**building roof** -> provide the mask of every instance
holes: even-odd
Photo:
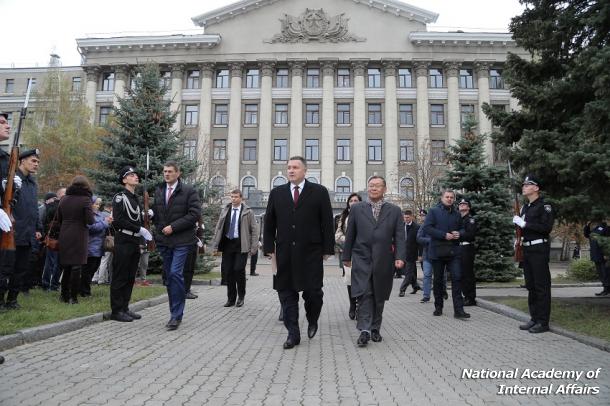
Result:
[[[81,38],[76,40],[78,47],[81,52],[86,54],[91,48],[97,50],[104,48],[107,50],[141,48],[147,47],[152,48],[158,47],[163,48],[171,47],[190,48],[199,48],[203,47],[208,48],[214,47],[220,43],[221,39],[220,35],[216,34],[205,34],[191,35],[177,34],[175,35],[134,36],[103,38]]]

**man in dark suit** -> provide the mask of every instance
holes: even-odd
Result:
[[[412,285],[413,289],[411,294],[416,294],[418,290],[422,290],[417,281],[417,268],[416,264],[418,260],[421,260],[421,249],[417,242],[417,233],[419,229],[419,224],[415,222],[412,210],[405,210],[403,214],[406,246],[405,276],[400,288],[399,297],[405,297],[405,292],[409,285]]]
[[[289,349],[300,343],[298,292],[302,292],[308,324],[308,338],[314,338],[318,328],[318,320],[323,302],[323,260],[334,253],[334,234],[332,210],[327,189],[322,186],[305,180],[307,165],[305,159],[299,156],[289,158],[287,172],[289,183],[275,188],[270,193],[264,221],[263,251],[265,255],[272,256],[278,267],[273,279],[274,287],[278,292],[283,312],[283,320],[288,332],[288,337],[283,347]]]

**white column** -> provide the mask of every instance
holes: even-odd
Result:
[[[200,179],[209,180],[210,176],[209,172],[210,168],[207,163],[212,159],[210,153],[212,148],[210,136],[212,119],[212,83],[214,75],[214,63],[205,63],[201,65],[201,88],[199,110],[199,128],[197,144],[197,150],[198,176]]]
[[[365,88],[365,79],[364,75],[368,65],[368,61],[354,61],[352,64],[353,68],[354,84],[354,104],[353,125],[354,131],[353,154],[352,160],[354,173],[353,176],[353,191],[357,191],[366,190],[367,172],[366,174],[367,162],[366,117]]]
[[[231,81],[228,130],[227,151],[227,184],[230,188],[239,187],[239,171],[241,158],[240,137],[241,124],[242,86],[242,75],[245,64],[242,62],[235,62],[230,64]]]
[[[118,65],[114,67],[115,78],[114,93],[113,100],[113,104],[115,108],[119,107],[118,99],[125,97],[125,88],[128,78],[129,74],[129,70],[127,65]]]
[[[482,105],[485,103],[490,103],[489,79],[489,68],[490,64],[487,62],[477,61],[475,64],[479,93],[479,133],[488,135],[485,145],[485,153],[489,164],[493,163],[493,146],[491,138],[492,125],[490,121],[482,110]]]
[[[321,184],[330,190],[334,190],[334,143],[334,77],[336,62],[332,61],[322,61],[322,68],[323,79],[322,114],[321,153]]]
[[[291,94],[290,117],[290,130],[289,153],[290,156],[303,155],[303,138],[302,134],[303,124],[303,74],[305,63],[305,61],[290,61],[291,73]]]
[[[96,120],[96,97],[98,82],[98,78],[100,70],[98,66],[85,66],[84,69],[86,76],[86,84],[85,97],[87,106],[90,110],[90,121],[93,125]]]
[[[260,66],[262,78],[261,83],[260,112],[260,118],[258,144],[258,171],[257,188],[264,192],[269,192],[271,189],[272,133],[272,119],[273,115],[272,106],[272,82],[274,71],[275,61],[262,61]]]
[[[444,68],[446,72],[447,76],[448,100],[447,107],[447,122],[449,145],[455,145],[461,136],[461,131],[459,93],[458,75],[460,67],[460,62],[456,61],[448,61],[444,63]]]
[[[417,121],[416,125],[417,133],[417,153],[419,157],[425,150],[430,148],[430,132],[428,86],[428,74],[429,62],[425,61],[417,61],[414,65],[416,76],[417,89],[416,90],[417,112],[416,117]]]
[[[388,188],[388,193],[395,194],[399,193],[398,186],[398,162],[399,154],[398,131],[398,119],[397,115],[398,109],[397,103],[396,80],[396,70],[398,66],[398,62],[394,61],[384,61],[385,85],[385,118],[384,122],[385,132],[385,152],[384,156],[385,166],[385,177]]]
[[[184,64],[172,65],[171,80],[171,104],[170,108],[172,113],[177,112],[178,114],[175,122],[173,128],[176,131],[180,131],[182,121],[182,117],[180,113],[182,98],[183,79],[184,71]]]

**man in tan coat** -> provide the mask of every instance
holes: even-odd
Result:
[[[221,273],[226,276],[228,299],[223,307],[241,307],[244,303],[246,280],[245,269],[248,257],[254,255],[258,249],[258,228],[253,211],[247,205],[242,202],[242,193],[238,188],[231,192],[231,203],[223,208],[216,226],[212,247],[215,252],[222,252]]]

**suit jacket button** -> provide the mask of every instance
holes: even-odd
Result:
[[[296,244],[296,242],[293,241],[292,244],[294,247]]]
[[[292,225],[292,228],[295,229],[297,227],[294,225]]]

